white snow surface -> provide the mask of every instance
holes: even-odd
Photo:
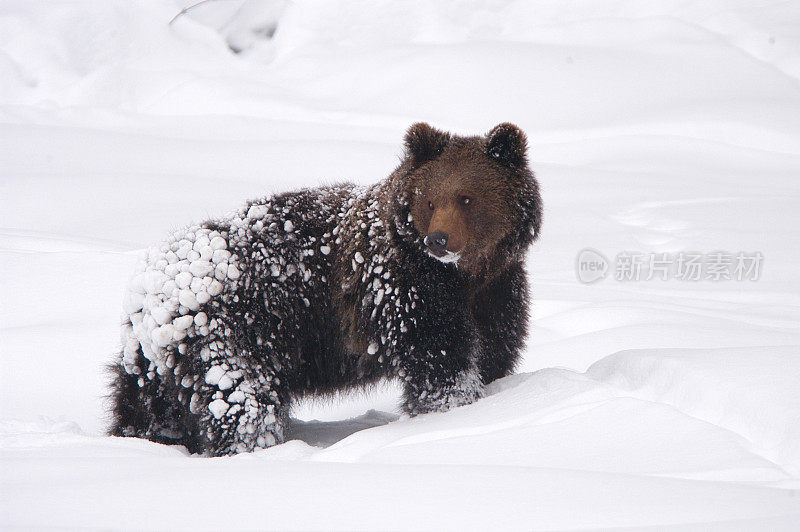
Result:
[[[167,24],[187,2],[163,0],[4,0],[0,5],[0,528],[246,529],[559,529],[662,526],[695,529],[797,529],[800,524],[800,43],[800,5],[761,1],[473,1],[211,2]],[[531,333],[518,374],[493,383],[484,399],[446,413],[394,419],[398,388],[390,384],[335,400],[306,402],[297,407],[298,429],[305,441],[335,443],[324,449],[298,440],[255,453],[216,459],[189,456],[180,448],[102,435],[107,422],[104,366],[118,354],[123,293],[142,250],[181,226],[233,210],[263,194],[349,179],[366,185],[386,176],[396,164],[405,127],[420,119],[462,134],[477,134],[507,120],[526,130],[546,209],[542,235],[528,257],[533,299]],[[604,281],[582,285],[575,276],[575,257],[587,246],[613,258],[618,252],[762,252],[765,261],[758,281]],[[193,323],[176,320],[164,334],[179,334]]]

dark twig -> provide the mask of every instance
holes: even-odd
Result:
[[[221,0],[202,0],[199,2],[194,4],[187,7],[183,9],[172,18],[169,23],[170,26],[180,17],[185,14],[189,11],[203,4],[210,2],[217,1]]]

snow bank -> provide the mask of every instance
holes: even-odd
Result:
[[[451,412],[447,416],[418,418],[359,433],[314,456],[314,460],[355,462],[485,464],[544,467],[715,480],[784,483],[794,480],[798,457],[790,452],[795,451],[798,409],[792,371],[798,369],[795,361],[786,362],[793,349],[739,349],[740,359],[750,359],[750,364],[726,365],[726,370],[706,373],[684,360],[702,359],[708,368],[719,367],[719,353],[697,350],[677,350],[624,352],[604,358],[583,374],[563,369],[548,369],[503,379],[490,387],[490,396],[476,404]],[[647,385],[634,386],[652,381],[661,385],[660,393],[647,393]],[[751,413],[759,410],[764,413],[759,423],[753,423]],[[788,447],[779,458],[774,451],[782,445]],[[784,388],[770,377],[780,374]],[[716,411],[727,413],[727,417],[712,414]]]
[[[800,346],[721,349],[626,351],[604,358],[591,366],[587,374],[600,381],[622,389],[641,399],[670,405],[688,415],[739,434],[748,441],[747,447],[782,466],[794,476],[800,475],[800,407],[800,363]]]
[[[319,442],[348,433],[353,425],[379,426],[353,434],[324,450],[298,441],[230,459],[205,459],[188,456],[179,449],[132,439],[113,439],[82,434],[74,424],[5,424],[0,432],[0,456],[6,465],[1,485],[9,497],[3,513],[5,525],[41,526],[55,521],[63,526],[119,526],[119,515],[125,516],[125,527],[214,528],[230,526],[228,506],[241,508],[234,521],[237,527],[314,528],[381,528],[390,518],[402,528],[516,526],[526,523],[542,528],[558,528],[663,525],[791,527],[800,517],[800,506],[790,487],[798,488],[796,477],[758,453],[770,434],[765,430],[759,446],[727,426],[700,419],[697,413],[725,404],[735,407],[725,391],[702,379],[702,370],[692,365],[699,352],[620,353],[599,361],[586,374],[552,369],[509,377],[493,384],[486,400],[445,413],[398,420],[376,412],[346,423],[297,423],[295,435]],[[738,403],[751,408],[759,396],[767,397],[771,388],[768,378],[785,366],[786,350],[757,349],[737,354],[761,360],[762,366],[730,364],[724,382],[749,382],[732,388],[752,398]],[[176,512],[172,505],[153,505],[145,512],[129,512],[130,502],[144,486],[147,500],[191,501],[213,492],[215,504],[191,505],[191,513]],[[631,387],[633,382],[650,380],[661,385],[672,364],[672,396],[690,398],[687,410]],[[783,389],[765,405],[770,409],[782,404],[787,420],[800,412],[797,402],[786,401],[797,391]],[[253,479],[246,490],[229,488],[231,477]],[[69,484],[50,484],[45,495],[41,488],[56,475],[71,479]],[[310,511],[297,505],[300,492],[304,501],[314,501]],[[32,505],[48,507],[48,514],[37,513]]]

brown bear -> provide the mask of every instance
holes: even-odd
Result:
[[[185,445],[190,452],[218,456],[267,447],[283,441],[291,402],[300,397],[366,386],[384,378],[400,378],[404,384],[403,411],[415,415],[467,404],[480,397],[486,384],[512,372],[526,333],[528,297],[524,254],[539,232],[543,212],[537,183],[527,163],[525,134],[513,124],[499,124],[485,136],[461,137],[418,122],[407,131],[402,163],[387,179],[367,188],[346,184],[282,194],[252,202],[229,217],[187,227],[146,252],[126,296],[121,357],[113,366],[113,435],[141,437],[160,442]]]

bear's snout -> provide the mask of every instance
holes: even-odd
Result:
[[[423,240],[424,244],[428,247],[433,254],[440,257],[446,254],[447,252],[448,235],[442,231],[435,231],[428,234]]]

